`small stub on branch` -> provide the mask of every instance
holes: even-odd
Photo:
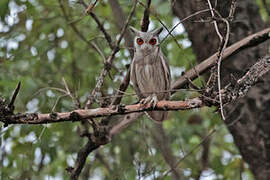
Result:
[[[202,102],[199,98],[195,98],[193,99],[188,102],[188,106],[191,108],[198,107],[202,106]]]

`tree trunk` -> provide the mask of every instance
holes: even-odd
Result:
[[[225,109],[227,113],[225,122],[234,139],[234,141],[240,152],[243,158],[249,165],[250,169],[254,175],[256,180],[267,180],[270,176],[270,89],[270,76],[269,74],[264,77],[264,82],[253,87],[245,98],[239,100]],[[192,48],[199,62],[218,51],[219,43],[219,39],[215,31],[213,23],[197,23],[192,20],[199,20],[206,17],[211,17],[210,11],[194,18],[190,19],[183,24],[192,43]],[[261,30],[266,26],[260,16],[259,9],[254,0],[238,0],[234,19],[231,25],[230,44],[234,43],[250,34]],[[269,44],[265,43],[247,51],[243,51],[233,56],[227,61],[222,64],[222,71],[221,76],[223,86],[228,82],[232,73],[237,78],[243,75],[248,68],[260,57],[268,54]],[[198,11],[208,8],[207,1],[190,0],[177,0],[172,2],[172,8],[175,15],[181,19]],[[231,0],[227,1],[218,0],[215,7],[215,1],[211,1],[214,8],[218,10],[223,17],[227,17],[230,9]],[[225,25],[219,23],[219,30],[224,34]]]

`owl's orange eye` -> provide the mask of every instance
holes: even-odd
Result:
[[[150,39],[149,44],[154,45],[158,42],[157,41],[155,38],[151,38],[153,39]]]
[[[137,43],[138,45],[142,45],[144,43],[143,39],[139,38],[137,38]]]

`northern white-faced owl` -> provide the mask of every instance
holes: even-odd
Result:
[[[169,66],[166,58],[163,54],[159,45],[159,34],[162,32],[163,28],[156,29],[150,32],[142,32],[130,26],[131,31],[135,34],[134,43],[135,51],[133,60],[131,66],[131,80],[133,84],[134,89],[139,98],[143,104],[149,103],[154,107],[159,100],[167,100],[170,98],[171,78]],[[164,111],[150,111],[146,113],[150,116],[150,118],[157,122],[162,122],[167,116],[168,112]]]

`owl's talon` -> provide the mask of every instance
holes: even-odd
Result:
[[[155,108],[157,104],[158,100],[156,95],[154,94],[152,97],[151,102],[150,103],[151,107]]]
[[[145,105],[149,104],[151,107],[155,108],[157,104],[158,100],[156,95],[154,93],[152,96],[148,96],[148,97],[141,100],[140,103],[141,104]]]
[[[145,105],[151,102],[151,98],[152,100],[151,96],[148,96],[148,97],[141,100],[140,103],[141,104]]]

